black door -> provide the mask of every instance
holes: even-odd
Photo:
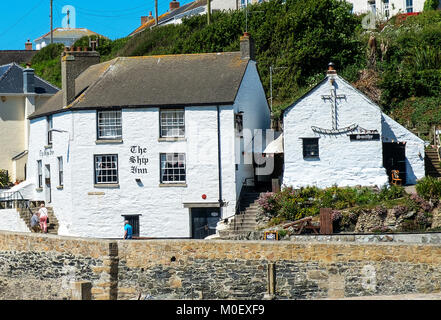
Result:
[[[191,217],[192,239],[203,239],[208,236],[216,233],[216,228],[217,224],[220,219],[220,212],[219,208],[191,208]]]
[[[389,142],[391,143],[383,143],[383,165],[386,170],[387,174],[389,178],[389,182],[391,182],[391,170],[399,170],[399,176],[402,180],[404,185],[406,181],[406,166],[405,147],[405,143],[395,143]]]

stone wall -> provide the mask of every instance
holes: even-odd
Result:
[[[135,299],[148,296],[159,299],[263,299],[268,290],[268,279],[273,277],[275,281],[274,299],[300,299],[333,298],[368,295],[384,295],[439,292],[441,288],[441,246],[436,244],[405,243],[307,242],[294,242],[174,240],[142,240],[136,241],[79,239],[48,235],[26,234],[15,234],[0,231],[0,299],[71,299],[73,295],[71,288],[73,283],[81,281],[90,281],[92,299]],[[273,274],[268,272],[270,264],[274,266]]]

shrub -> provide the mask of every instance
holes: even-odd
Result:
[[[419,196],[420,196],[426,200],[431,201],[438,201],[441,196],[441,180],[439,180],[435,178],[430,176],[426,176],[418,181],[416,185],[416,190]]]
[[[8,188],[11,184],[10,178],[8,174],[8,171],[4,170],[0,170],[0,188]]]

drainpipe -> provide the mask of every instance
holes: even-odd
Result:
[[[218,168],[219,198],[219,202],[221,214],[221,218],[222,216],[222,209],[224,202],[223,204],[222,195],[222,174],[221,169],[222,171],[221,152],[221,143],[220,122],[220,108],[218,104],[217,107],[217,125],[218,145]]]

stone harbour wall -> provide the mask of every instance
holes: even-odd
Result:
[[[390,243],[324,242],[198,240],[141,240],[131,241],[70,238],[48,235],[0,232],[0,299],[73,299],[75,284],[86,282],[91,285],[91,299],[119,299],[123,300],[143,298],[164,299],[311,299],[336,298],[371,295],[387,295],[417,293],[432,293],[441,291],[441,245],[428,243]]]

